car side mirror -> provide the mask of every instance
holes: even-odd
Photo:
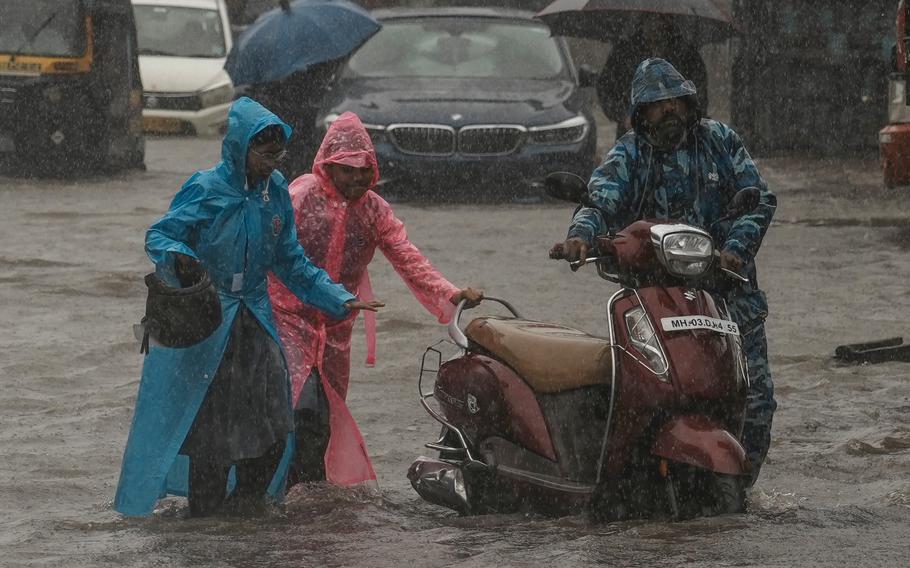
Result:
[[[591,88],[596,87],[598,75],[597,70],[589,64],[585,63],[578,66],[579,86],[583,88]]]
[[[740,190],[734,195],[729,204],[727,210],[727,218],[736,218],[753,211],[760,205],[761,193],[759,189],[755,187],[748,187]]]
[[[547,175],[544,181],[545,190],[548,195],[553,198],[576,203],[585,204],[587,201],[587,185],[581,177],[571,172],[554,172]]]

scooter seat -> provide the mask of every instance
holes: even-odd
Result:
[[[523,319],[487,316],[474,319],[465,330],[466,337],[511,367],[538,393],[553,393],[594,385],[609,384],[611,380],[612,358],[610,344],[607,340],[595,337],[576,329],[555,324]]]

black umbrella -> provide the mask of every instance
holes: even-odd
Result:
[[[693,43],[699,44],[724,41],[737,31],[730,13],[719,5],[718,0],[556,0],[538,13],[536,17],[547,23],[555,35],[559,35],[609,41],[626,36],[646,19],[654,17],[671,17],[681,34]]]

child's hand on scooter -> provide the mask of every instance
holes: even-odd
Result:
[[[484,293],[483,290],[476,290],[470,286],[461,290],[450,298],[450,301],[457,306],[462,300],[466,300],[465,308],[473,308],[480,304],[484,297]]]

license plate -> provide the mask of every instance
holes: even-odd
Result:
[[[737,324],[731,321],[704,316],[688,316],[684,317],[661,318],[661,324],[664,331],[680,331],[701,329],[715,331],[721,333],[736,335],[740,334]]]
[[[144,129],[149,132],[173,134],[178,134],[183,133],[186,129],[184,121],[178,119],[166,117],[143,117],[143,123]]]

